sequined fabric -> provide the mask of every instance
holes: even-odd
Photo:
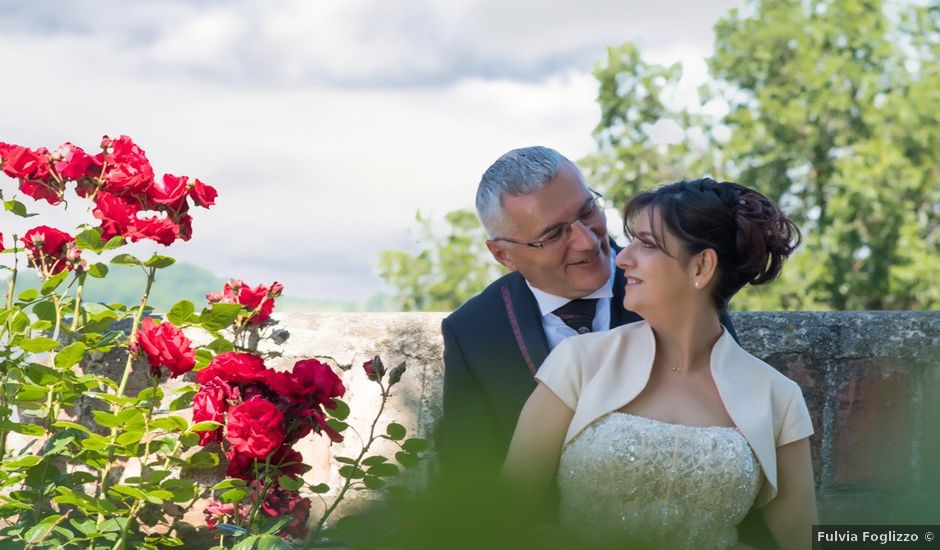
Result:
[[[736,526],[744,517],[754,501],[762,481],[759,465],[746,440],[735,427],[696,427],[667,423],[616,411],[595,421],[565,447],[560,460],[558,478],[561,500],[560,515],[562,526],[577,537],[599,546],[618,546],[630,542],[649,548],[729,548],[736,543]]]

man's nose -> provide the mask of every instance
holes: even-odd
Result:
[[[598,239],[597,235],[589,227],[579,220],[578,220],[570,225],[572,234],[571,237],[572,246],[580,250],[593,249],[597,247]]]

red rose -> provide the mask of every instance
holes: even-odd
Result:
[[[204,384],[217,377],[223,381],[236,384],[249,384],[260,381],[264,381],[271,372],[266,369],[262,358],[249,353],[225,352],[214,357],[207,368],[196,373],[196,381]]]
[[[5,248],[2,241],[3,241],[3,235],[4,234],[0,233],[0,252],[2,252],[6,249]]]
[[[261,507],[264,513],[272,517],[291,516],[291,521],[278,533],[283,536],[288,536],[298,540],[306,537],[306,522],[309,516],[311,504],[310,500],[301,496],[298,492],[285,490],[277,484],[268,493],[267,497]]]
[[[209,503],[204,511],[206,523],[206,525],[209,529],[213,529],[223,517],[233,515],[235,511],[235,503],[228,503],[224,504],[217,501],[213,501]]]
[[[179,210],[186,198],[188,187],[188,178],[184,176],[178,177],[166,173],[161,180],[157,180],[149,190],[149,197],[151,201],[157,204],[168,206],[174,210]]]
[[[281,474],[298,477],[311,469],[311,466],[304,463],[302,454],[291,447],[287,445],[281,445],[272,455],[269,461],[271,465],[278,467]]]
[[[0,143],[0,159],[4,173],[13,178],[46,181],[50,179],[50,156],[48,150],[44,148],[33,150],[28,148],[10,144]]]
[[[282,413],[273,403],[259,396],[255,396],[239,405],[229,412],[225,437],[235,451],[260,459],[264,459],[284,441],[284,417]]]
[[[335,406],[332,402],[332,398],[341,396],[345,393],[345,389],[340,378],[335,374],[329,366],[314,359],[307,359],[296,362],[290,373],[279,372],[271,377],[268,383],[272,390],[296,402],[307,402],[312,398],[330,408]]]
[[[92,214],[101,221],[102,239],[106,240],[118,235],[127,235],[136,220],[137,207],[121,197],[102,191],[97,196],[95,201],[96,205]]]
[[[225,415],[229,407],[230,401],[237,399],[239,394],[238,390],[219,378],[214,378],[200,386],[199,390],[193,398],[192,404],[193,414],[193,422],[213,421],[225,424]],[[211,442],[220,442],[222,438],[222,426],[216,430],[199,432],[200,439],[199,444],[204,446]]]
[[[57,274],[65,269],[71,269],[80,260],[73,247],[70,255],[78,261],[74,262],[69,262],[70,246],[74,241],[74,237],[62,231],[46,226],[38,226],[26,232],[21,240],[29,254],[29,264],[41,270],[45,275]]]
[[[158,325],[149,317],[143,320],[137,334],[136,347],[144,352],[151,367],[151,376],[160,376],[160,367],[165,367],[172,373],[171,378],[177,377],[193,369],[195,362],[195,356],[190,341],[178,327],[167,321]]]
[[[224,285],[222,296],[222,301],[226,303],[236,303],[242,305],[250,312],[254,311],[248,322],[252,324],[259,324],[269,319],[274,307],[274,297],[279,296],[284,286],[276,282],[271,285],[270,289],[264,285],[259,285],[253,289],[240,280],[233,279]]]
[[[179,227],[171,219],[154,216],[141,219],[137,218],[129,229],[125,234],[133,243],[143,239],[150,239],[167,246],[173,243],[179,236]]]
[[[218,194],[214,187],[206,185],[198,179],[196,179],[189,191],[189,196],[193,198],[194,202],[198,205],[207,208],[215,204],[215,200]]]
[[[226,472],[226,476],[241,479],[247,481],[251,481],[255,479],[253,465],[257,462],[252,456],[239,452],[234,449],[232,449],[225,455],[229,462]]]
[[[79,147],[67,142],[58,149],[56,155],[59,159],[54,164],[55,169],[64,179],[78,181],[86,178],[95,179],[99,177],[101,172],[103,156],[100,155],[93,157],[87,154],[84,150]]]
[[[108,165],[105,176],[105,189],[112,193],[120,195],[146,195],[154,182],[154,174],[151,166],[144,152],[128,136],[121,136],[114,140],[110,140],[111,153],[107,158]]]

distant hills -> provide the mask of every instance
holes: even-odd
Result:
[[[187,299],[193,302],[198,310],[205,304],[207,292],[220,292],[227,280],[198,265],[183,261],[178,261],[171,266],[160,271],[148,302],[157,311],[166,311],[179,300]],[[120,266],[111,266],[106,279],[87,278],[83,295],[85,300],[93,302],[113,303],[118,302],[130,305],[137,304],[145,287],[145,278],[140,269]],[[338,312],[393,311],[397,309],[389,297],[379,294],[363,301],[352,301],[321,299],[291,296],[288,290],[276,303],[276,312]],[[28,288],[39,286],[38,276],[31,270],[25,269],[18,273],[17,294]]]

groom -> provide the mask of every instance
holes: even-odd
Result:
[[[494,259],[511,270],[446,318],[442,324],[445,366],[442,416],[436,432],[442,481],[469,484],[495,477],[505,456],[521,410],[536,384],[534,375],[553,347],[565,338],[583,332],[603,330],[642,320],[637,314],[623,308],[625,284],[623,272],[612,265],[619,249],[608,236],[602,196],[587,187],[577,166],[555,150],[538,146],[510,150],[485,171],[477,189],[476,209],[489,238],[486,244]],[[721,322],[735,336],[734,329],[727,313],[722,313]]]

